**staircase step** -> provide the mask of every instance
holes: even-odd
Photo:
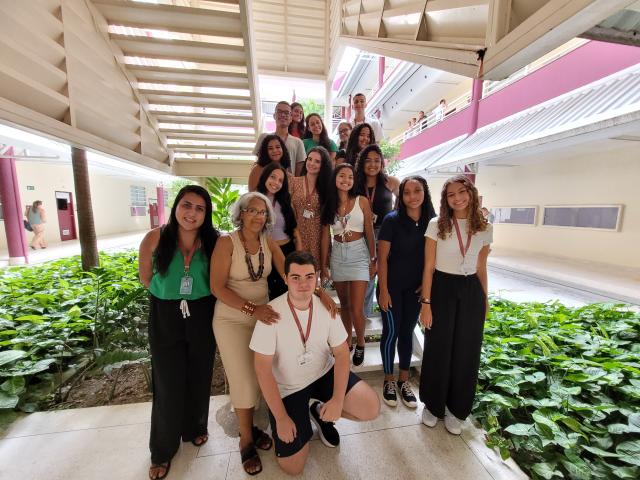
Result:
[[[382,371],[382,358],[380,350],[380,342],[374,342],[365,344],[365,358],[363,364],[359,366],[351,366],[351,370],[356,373],[374,371]],[[412,354],[411,365],[413,367],[417,367],[421,365],[421,360],[415,353]],[[394,366],[395,371],[397,372],[398,366],[398,355],[396,350]]]

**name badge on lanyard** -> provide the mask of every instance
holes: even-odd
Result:
[[[310,191],[309,188],[307,178],[305,174],[304,178],[305,188],[306,191],[305,202],[306,207],[303,212],[303,218],[310,219],[314,218],[314,213],[311,209],[311,201],[313,193],[315,193],[315,185],[313,191]]]
[[[179,291],[180,295],[191,295],[193,287],[193,279],[189,273],[190,264],[193,256],[198,246],[199,241],[195,240],[193,246],[185,258],[184,256],[184,274],[181,279],[180,283],[180,287]]]
[[[302,332],[302,327],[294,307],[287,295],[287,301],[297,327],[299,332],[304,349],[303,353],[297,356],[298,365],[303,366],[311,363],[312,359],[312,353],[307,350],[307,342],[310,335],[313,312],[313,300],[312,298],[309,304],[309,313],[306,331],[306,334]]]
[[[471,233],[468,233],[467,238],[466,246],[463,247],[462,237],[461,235],[459,226],[457,220],[454,215],[453,219],[455,228],[459,246],[460,252],[462,256],[462,261],[460,267],[461,272],[465,275],[467,275],[467,269],[465,265],[466,255],[470,247],[472,237]]]

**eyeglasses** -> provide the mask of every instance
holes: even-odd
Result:
[[[286,117],[291,116],[291,112],[290,111],[280,110],[276,110],[276,115],[279,116]]]
[[[252,207],[250,207],[242,210],[243,212],[253,216],[265,217],[269,214],[267,210],[258,210]]]
[[[339,133],[342,134],[347,133],[351,131],[351,129],[347,128],[342,128],[344,129],[339,129]]]

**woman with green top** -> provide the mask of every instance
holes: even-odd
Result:
[[[43,202],[37,199],[33,204],[28,206],[25,212],[25,216],[29,222],[33,230],[34,236],[30,245],[33,250],[39,248],[43,249],[47,247],[44,234],[46,219],[46,212],[42,206]]]
[[[167,225],[152,230],[143,238],[139,253],[139,279],[150,291],[149,340],[151,354],[153,393],[150,440],[151,460],[149,476],[152,480],[165,478],[169,472],[172,458],[178,450],[180,439],[201,447],[208,439],[207,430],[210,390],[216,344],[211,323],[216,299],[210,292],[210,260],[219,235],[212,223],[212,206],[209,194],[200,186],[190,185],[182,188],[176,198]]]
[[[320,115],[314,113],[307,115],[306,120],[307,128],[303,142],[305,148],[305,152],[308,154],[312,148],[319,146],[324,147],[329,152],[331,161],[334,161],[338,148],[334,141],[329,138],[327,131]]]

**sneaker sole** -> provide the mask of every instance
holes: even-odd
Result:
[[[417,402],[410,402],[406,401],[401,395],[401,399],[404,405],[408,408],[414,409],[417,408]]]
[[[319,423],[313,415],[310,415],[310,418],[316,427],[319,436],[321,440],[324,445],[330,448],[335,448],[339,445],[334,445],[329,442],[325,437],[319,424]]]
[[[396,407],[397,405],[397,400],[388,400],[383,397],[383,400],[385,404],[391,407]]]

